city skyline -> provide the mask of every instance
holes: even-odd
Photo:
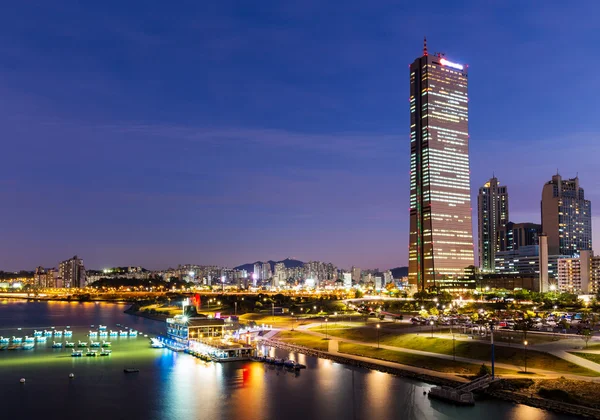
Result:
[[[405,116],[408,109],[407,65],[421,50],[423,34],[428,37],[431,52],[444,51],[456,61],[470,65],[471,202],[476,203],[477,188],[494,174],[511,190],[511,220],[540,223],[539,206],[543,184],[558,170],[566,180],[578,174],[589,201],[598,200],[600,180],[593,158],[599,147],[594,139],[600,132],[594,113],[595,89],[600,80],[593,70],[599,58],[588,54],[598,39],[593,2],[584,15],[569,6],[525,7],[478,6],[454,10],[440,2],[435,15],[412,6],[397,8],[383,2],[372,5],[368,25],[356,25],[355,2],[334,22],[326,18],[333,7],[319,4],[258,7],[243,18],[217,6],[210,10],[172,10],[148,23],[132,9],[122,8],[117,19],[101,7],[74,9],[67,19],[60,14],[69,6],[60,3],[33,11],[20,4],[5,14],[0,36],[3,42],[0,131],[7,145],[0,175],[0,190],[4,199],[0,270],[16,270],[55,265],[71,255],[81,255],[90,267],[138,265],[153,269],[184,263],[232,265],[293,255],[299,259],[332,261],[337,265],[387,268],[408,265],[408,130]],[[589,61],[575,79],[569,77],[573,55],[585,54]],[[208,32],[187,16],[197,16]],[[146,5],[157,12],[157,2]],[[529,112],[533,103],[540,112]],[[577,19],[577,29],[568,23]]]

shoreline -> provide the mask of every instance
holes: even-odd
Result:
[[[152,320],[165,322],[168,317],[167,315],[157,314],[152,314],[139,311],[139,307],[136,303],[132,304],[130,302],[130,307],[123,312],[129,315],[138,316],[143,318]]]
[[[298,345],[286,343],[275,339],[265,339],[261,341],[265,345],[277,348],[301,353],[314,357],[331,360],[338,363],[350,366],[379,371],[397,376],[420,381],[435,385],[455,387],[466,382],[444,378],[438,376],[419,373],[397,367],[392,367],[377,363],[376,359],[372,362],[366,362],[342,355],[338,354],[334,355],[325,351],[313,349]],[[521,404],[557,413],[577,416],[587,418],[596,418],[600,419],[600,410],[585,406],[570,404],[542,398],[525,395],[522,393],[505,389],[486,389],[481,393],[489,397],[517,404]]]

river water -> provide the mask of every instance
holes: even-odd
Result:
[[[424,394],[432,385],[379,372],[347,367],[333,362],[277,350],[279,357],[292,358],[308,366],[299,375],[275,369],[256,362],[240,362],[224,364],[206,363],[185,354],[178,354],[166,349],[150,349],[147,337],[111,338],[113,354],[109,357],[81,358],[70,357],[71,349],[51,349],[52,339],[46,344],[37,344],[34,350],[0,351],[0,418],[123,419],[150,419],[261,420],[265,419],[310,420],[462,419],[505,419],[548,420],[572,418],[529,407],[490,400],[478,402],[474,407],[457,407],[428,399]],[[125,305],[97,303],[31,302],[4,300],[0,302],[0,336],[18,336],[33,335],[33,329],[61,329],[68,325],[75,332],[71,341],[89,341],[87,333],[91,325],[107,325],[109,329],[117,330],[120,324],[148,334],[164,333],[164,323],[124,314]],[[125,367],[140,368],[138,374],[123,374]],[[25,385],[19,382],[20,377],[26,379]]]

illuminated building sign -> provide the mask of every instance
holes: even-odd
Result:
[[[464,69],[463,65],[449,61],[444,58],[443,57],[440,61],[441,64],[455,69],[462,70]]]

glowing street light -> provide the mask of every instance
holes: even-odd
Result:
[[[523,343],[525,347],[525,373],[527,373],[527,348],[528,342],[526,339]]]
[[[377,348],[380,349],[380,324],[378,324],[376,325],[377,331]]]

